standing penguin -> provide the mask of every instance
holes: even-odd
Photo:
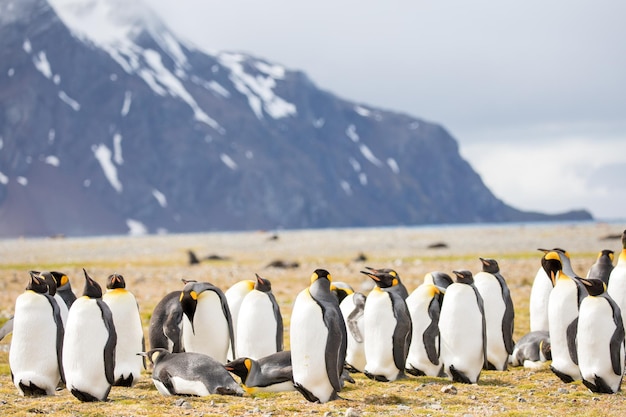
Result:
[[[115,351],[117,340],[117,336],[111,311],[107,304],[102,301],[102,288],[83,269],[85,277],[85,285],[83,293],[72,305],[68,317],[65,333],[63,353],[63,367],[65,374],[67,389],[78,399],[84,402],[105,401],[115,380],[114,374],[115,364]]]
[[[227,289],[224,293],[229,307],[233,326],[234,336],[233,334],[235,346],[237,346],[237,326],[240,307],[243,300],[246,295],[253,290],[256,282],[255,280],[242,280],[237,282]],[[235,348],[234,354],[228,354],[228,359],[232,360],[240,356]],[[233,348],[229,346],[229,352],[233,352]]]
[[[230,312],[225,295],[219,288],[207,282],[190,282],[185,285],[180,296],[180,301],[183,313],[183,344],[185,351],[202,353],[210,356],[223,364],[227,361],[228,350],[230,345],[234,357],[235,348],[233,327]]]
[[[622,315],[622,321],[626,324],[626,230],[623,231],[621,240],[623,248],[618,257],[618,260],[614,268],[611,272],[607,286],[607,292],[620,308]]]
[[[53,395],[58,384],[63,380],[62,357],[64,330],[58,305],[54,298],[48,294],[48,286],[42,278],[31,272],[31,279],[24,293],[17,297],[13,322],[13,334],[10,347],[9,362],[13,381],[20,394],[26,396]]]
[[[599,279],[580,279],[587,289],[589,295],[583,299],[580,305],[578,324],[578,342],[577,347],[580,371],[584,385],[593,392],[613,394],[619,391],[624,369],[624,350],[625,332],[620,309],[606,292],[604,282]]]
[[[611,250],[605,249],[600,251],[594,264],[590,268],[588,272],[586,277],[590,279],[599,279],[608,285],[609,279],[611,273],[614,268],[613,264],[614,256],[614,252]]]
[[[406,362],[406,371],[410,374],[416,376],[438,376],[442,368],[439,358],[440,348],[439,325],[440,312],[446,288],[453,282],[450,276],[444,272],[435,271],[425,274],[424,282],[413,291],[406,300],[412,323],[412,338]]]
[[[542,266],[540,265],[536,275],[531,289],[529,310],[530,316],[530,331],[548,331],[549,327],[548,318],[548,304],[550,293],[553,289],[554,283],[547,274]],[[553,251],[557,251],[569,257],[569,254],[564,250],[560,248],[554,248]],[[539,248],[538,250],[546,254],[552,250]]]
[[[342,389],[341,380],[345,360],[347,340],[346,329],[337,298],[330,289],[332,279],[330,273],[323,269],[316,269],[311,276],[309,287],[301,291],[295,299],[291,315],[290,332],[290,340],[294,386],[308,401],[323,403],[340,398],[337,393]]]
[[[576,348],[577,325],[579,306],[583,298],[587,295],[587,291],[574,274],[569,276],[564,267],[567,263],[570,272],[569,259],[565,252],[555,251],[547,252],[542,261],[543,267],[555,284],[550,296],[548,305],[549,323],[549,331],[551,343],[552,356],[551,369],[563,382],[568,383],[581,379]]]
[[[364,345],[364,309],[366,301],[366,296],[359,292],[351,292],[344,297],[340,303],[340,307],[346,327],[347,333],[347,346],[345,362],[346,369],[350,372],[364,372],[366,363]]]
[[[486,329],[483,299],[474,285],[472,273],[466,269],[461,271],[453,271],[456,276],[456,281],[447,288],[439,319],[441,346],[440,360],[443,364],[444,371],[454,382],[469,383],[477,383],[482,369],[487,366]]]
[[[140,377],[142,369],[145,369],[145,359],[136,354],[145,351],[145,342],[138,304],[134,295],[126,289],[126,285],[123,275],[113,274],[107,278],[107,290],[102,299],[110,308],[113,318],[118,341],[116,348],[114,375],[115,379],[114,386],[132,387]]]
[[[283,350],[283,321],[279,306],[272,292],[270,281],[256,274],[256,282],[253,290],[248,293],[243,299],[240,307],[236,330],[237,355],[257,359]]]
[[[500,271],[499,265],[495,259],[479,258],[482,264],[482,271],[474,275],[474,283],[484,302],[487,342],[487,357],[489,370],[506,370],[510,355],[513,351],[515,343],[513,342],[514,320],[514,309],[510,291]]]
[[[410,314],[405,299],[397,289],[399,283],[396,272],[392,270],[375,270],[368,268],[368,271],[360,271],[374,280],[376,285],[368,295],[364,309],[364,326],[365,340],[364,344],[366,361],[364,374],[371,379],[387,382],[406,377],[405,372],[406,361],[412,336],[412,326]]]

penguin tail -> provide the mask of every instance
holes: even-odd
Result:
[[[136,381],[135,382],[134,377],[132,373],[126,377],[122,376],[115,381],[114,386],[128,387],[132,387]]]
[[[450,365],[449,369],[452,376],[453,381],[468,384],[472,384],[472,381],[462,372],[457,370],[454,366],[455,365]]]
[[[307,389],[299,383],[294,382],[294,386],[298,392],[299,391],[309,402],[316,403],[321,403],[321,401],[313,394]]]
[[[558,370],[552,366],[550,366],[550,368],[554,374],[558,376],[561,380],[562,382],[566,383],[570,383],[574,382],[574,379],[569,375],[562,372]]]
[[[344,369],[345,369],[350,373],[358,373],[361,372],[352,365],[348,363],[345,363],[344,365]]]

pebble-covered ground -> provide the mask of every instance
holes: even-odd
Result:
[[[29,279],[28,270],[58,270],[69,274],[76,295],[83,293],[83,267],[103,286],[108,275],[115,272],[125,276],[128,288],[136,295],[146,330],[153,307],[167,292],[182,289],[182,278],[210,282],[225,290],[240,279],[253,279],[255,272],[270,280],[285,320],[285,341],[288,348],[289,314],[296,294],[308,285],[310,275],[317,268],[327,268],[335,281],[343,281],[366,293],[373,283],[360,272],[365,266],[395,268],[410,292],[420,284],[425,273],[435,270],[451,273],[458,269],[480,270],[479,256],[496,258],[511,290],[516,310],[515,339],[528,332],[528,299],[533,279],[540,265],[540,248],[562,247],[570,252],[574,271],[584,276],[601,249],[613,249],[618,255],[621,250],[620,236],[626,225],[602,223],[520,225],[276,231],[121,237],[16,239],[0,240],[0,322],[11,316],[15,299],[24,289]],[[563,384],[548,370],[534,372],[518,368],[503,372],[484,372],[477,385],[460,385],[438,378],[416,378],[384,384],[371,381],[359,375],[341,394],[347,399],[321,405],[309,404],[296,392],[238,398],[212,396],[208,398],[167,399],[158,395],[148,376],[134,389],[113,388],[108,403],[98,406],[81,404],[64,390],[53,398],[33,399],[19,397],[10,379],[7,352],[11,341],[8,337],[0,343],[0,412],[4,415],[29,415],[33,413],[64,415],[158,415],[166,413],[192,415],[210,415],[215,414],[276,416],[300,414],[361,415],[535,415],[561,415],[567,412],[590,415],[626,415],[623,394],[611,395],[591,394],[581,383]],[[189,265],[188,250],[193,250],[198,258],[209,258],[196,265]],[[292,267],[268,266],[273,263]]]

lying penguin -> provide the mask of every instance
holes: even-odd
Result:
[[[544,367],[545,363],[551,359],[551,350],[550,339],[548,331],[531,331],[518,340],[510,357],[510,361],[511,366],[523,366],[528,369],[539,369]]]
[[[291,391],[295,390],[293,383],[293,377],[290,351],[281,351],[264,357],[257,360],[247,357],[241,357],[229,362],[225,366],[226,370],[236,375],[241,378],[241,382],[245,391],[250,394],[254,394],[260,392],[276,392]]]
[[[162,395],[181,395],[204,396],[214,394],[242,396],[244,391],[222,364],[205,354],[191,352],[171,353],[163,348],[157,348],[140,354],[147,357],[153,365],[152,379],[155,386]]]

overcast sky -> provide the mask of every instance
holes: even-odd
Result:
[[[588,208],[597,219],[626,218],[626,2],[619,0],[450,0],[385,0],[319,0],[312,2],[281,0],[250,1],[180,0],[148,0],[148,4],[161,15],[174,32],[210,52],[223,50],[246,52],[292,69],[304,71],[318,86],[348,100],[405,113],[443,125],[458,140],[461,152],[497,196],[517,208],[554,213],[576,208]]]

